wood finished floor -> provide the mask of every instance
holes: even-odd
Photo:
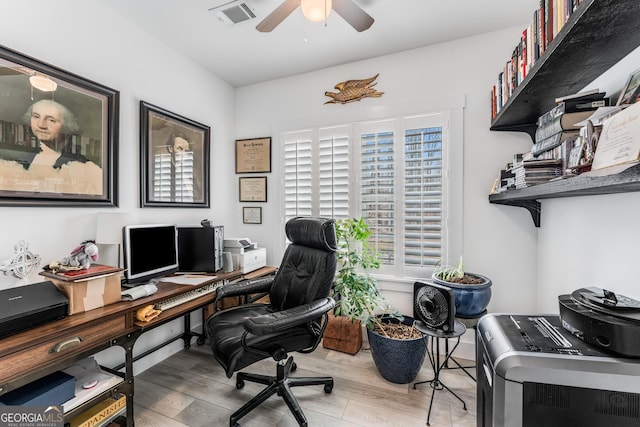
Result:
[[[354,427],[421,427],[426,425],[428,407],[432,389],[428,384],[418,385],[415,391],[412,384],[400,385],[388,382],[379,375],[368,350],[362,350],[355,356],[321,348],[310,354],[294,354],[298,368],[294,376],[313,376],[330,375],[334,377],[334,388],[332,394],[325,394],[321,386],[295,387],[294,392],[308,420],[309,426]],[[173,427],[228,426],[231,414],[260,391],[264,386],[247,382],[242,390],[235,389],[235,376],[229,379],[214,359],[208,346],[194,346],[189,350],[183,350],[135,377],[135,422],[137,427]],[[440,379],[466,401],[467,411],[463,410],[461,403],[445,390],[436,391],[430,421],[431,427],[476,427],[475,383],[459,369],[443,370]],[[280,397],[272,396],[258,408],[240,420],[241,427],[296,427],[297,423]],[[271,375],[275,374],[275,362],[269,358],[250,367],[245,371]],[[430,380],[434,373],[426,359],[416,381]],[[468,361],[461,360],[465,366]]]

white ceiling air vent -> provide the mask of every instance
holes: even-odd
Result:
[[[209,9],[210,12],[215,12],[218,19],[227,25],[233,25],[256,18],[255,10],[246,3],[248,2],[235,0]]]

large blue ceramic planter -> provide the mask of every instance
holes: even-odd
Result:
[[[399,384],[406,384],[412,382],[417,376],[422,366],[426,353],[426,346],[425,339],[421,337],[413,339],[400,339],[388,338],[367,328],[367,334],[373,359],[376,366],[382,377],[391,382]],[[409,325],[413,324],[414,318],[405,315],[402,323]],[[398,323],[398,320],[393,318],[383,318],[385,321]]]
[[[490,279],[481,275],[473,273],[464,273],[468,275],[478,277],[484,281],[479,284],[464,284],[454,283],[442,280],[434,276],[432,278],[433,282],[453,289],[455,297],[455,302],[456,316],[464,318],[473,318],[478,316],[485,311],[487,306],[490,301],[492,293],[491,288],[492,283]]]

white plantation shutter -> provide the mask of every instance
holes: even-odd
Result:
[[[162,153],[154,155],[154,166],[153,173],[154,177],[153,186],[154,201],[175,202],[193,202],[194,198],[194,182],[193,151],[186,151],[179,153]]]
[[[312,146],[311,131],[299,131],[285,134],[284,143],[284,212],[286,220],[290,219],[297,216],[308,216],[313,215],[312,208]]]
[[[318,199],[319,205],[318,214],[325,217],[342,218],[349,218],[349,127],[343,126],[332,128],[319,129],[318,154],[318,179],[319,195]]]
[[[395,200],[396,171],[395,162],[395,143],[394,120],[380,122],[363,124],[361,128],[360,157],[361,166],[360,178],[361,212],[374,233],[370,241],[371,246],[378,250],[384,265],[395,265],[395,233],[396,229]]]
[[[426,266],[433,266],[442,258],[442,162],[443,158],[442,143],[442,125],[430,125],[428,121],[415,123],[411,120],[405,123],[404,140],[404,169],[405,173],[404,186],[404,258],[405,266],[419,267]]]
[[[446,186],[443,178],[447,169],[448,117],[447,112],[358,123],[347,125],[284,133],[284,212],[287,220],[298,215],[318,215],[337,218],[364,216],[374,233],[370,241],[381,256],[383,265],[379,272],[396,277],[428,277],[434,265],[445,256],[447,230],[445,218]]]

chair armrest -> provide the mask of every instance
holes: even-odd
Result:
[[[309,303],[289,309],[259,316],[252,318],[246,320],[243,325],[246,331],[255,335],[262,335],[276,332],[280,332],[314,319],[317,318],[330,310],[335,306],[335,302],[332,298],[328,297],[322,299],[313,301]]]
[[[225,297],[229,297],[241,295],[246,295],[263,292],[267,294],[270,290],[274,277],[268,277],[245,280],[235,283],[225,285],[219,288],[216,292],[216,296],[215,300],[216,302]]]

